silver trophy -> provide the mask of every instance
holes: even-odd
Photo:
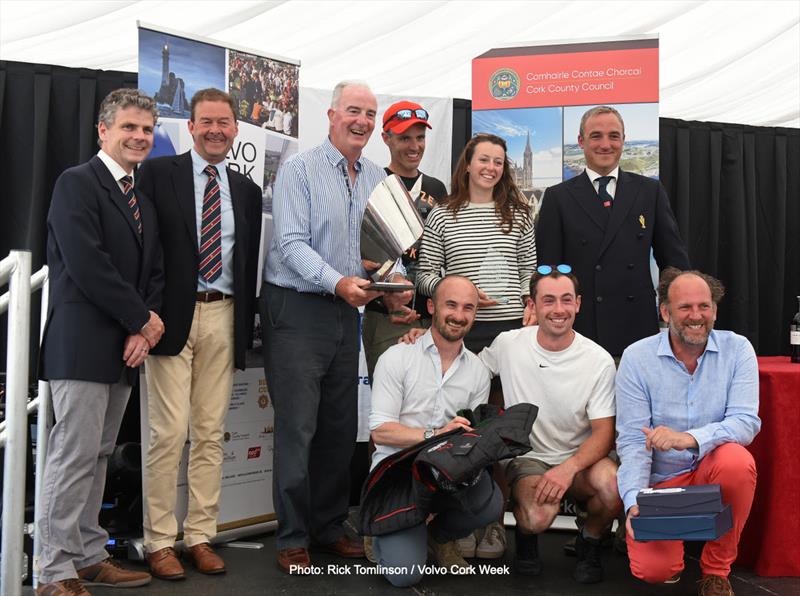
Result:
[[[380,264],[379,269],[372,274],[372,279],[377,282],[383,281],[399,257],[422,237],[423,222],[408,191],[398,176],[392,174],[377,185],[370,195],[363,217],[360,237],[361,257]]]

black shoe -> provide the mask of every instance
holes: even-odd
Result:
[[[601,540],[585,537],[580,532],[576,539],[575,547],[577,559],[576,567],[573,573],[573,577],[577,582],[585,584],[597,583],[603,580],[603,570],[600,558]]]
[[[534,534],[523,534],[518,527],[515,530],[515,546],[514,567],[516,572],[523,575],[532,576],[537,576],[541,574],[542,570],[542,563],[538,553],[538,535]]]

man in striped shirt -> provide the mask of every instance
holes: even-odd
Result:
[[[348,514],[349,466],[355,443],[357,427],[357,386],[359,343],[359,308],[382,294],[365,289],[369,283],[360,255],[360,227],[366,204],[373,189],[386,177],[383,169],[360,155],[374,129],[378,102],[366,84],[345,80],[335,87],[329,112],[329,137],[320,145],[287,160],[277,174],[273,201],[274,235],[266,262],[261,301],[265,371],[275,413],[273,497],[279,525],[276,537],[279,567],[291,574],[310,566],[309,545],[345,557],[363,557],[363,545],[345,536],[343,524]],[[411,299],[411,291],[385,297],[384,302],[393,310]]]

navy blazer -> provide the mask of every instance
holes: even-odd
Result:
[[[595,341],[613,355],[618,356],[633,342],[658,332],[658,318],[655,296],[650,270],[650,248],[660,269],[670,266],[688,270],[689,260],[665,191],[660,181],[620,170],[613,206],[610,210],[604,207],[585,171],[580,175],[547,189],[541,207],[536,231],[537,255],[539,264],[570,264],[579,281],[582,303],[574,325],[575,330]]]
[[[140,236],[127,200],[105,164],[96,156],[87,162],[64,171],[56,182],[47,219],[48,230],[47,255],[50,288],[47,321],[40,353],[40,377],[45,380],[68,379],[112,384],[121,380],[124,364],[122,357],[126,337],[139,332],[149,318],[149,310],[159,311],[163,282],[161,252],[155,210],[146,197],[137,196],[143,232]],[[138,370],[127,368],[127,380],[133,386]]]
[[[185,345],[190,331],[195,306],[198,280],[199,260],[192,164],[190,151],[176,156],[166,156],[147,160],[141,165],[137,179],[137,190],[149,197],[157,212],[164,252],[165,287],[160,315],[165,323],[165,332],[161,340],[151,353],[162,355],[178,355]],[[254,326],[256,284],[261,222],[261,189],[244,175],[227,168],[234,218],[234,363],[236,368],[246,369],[246,349],[251,346]]]

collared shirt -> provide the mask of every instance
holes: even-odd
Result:
[[[444,374],[442,374],[441,357],[429,330],[412,345],[398,344],[391,347],[379,358],[375,371],[371,394],[371,410],[368,427],[373,430],[386,422],[397,422],[408,427],[421,429],[440,428],[455,417],[458,410],[466,408],[474,408],[487,401],[490,384],[489,373],[478,357],[463,346],[459,354]],[[385,457],[402,449],[385,445],[377,445],[373,460],[373,467]]]
[[[367,202],[372,191],[386,176],[382,168],[363,157],[355,161],[356,181],[351,185],[346,159],[327,138],[321,145],[291,157],[281,166],[275,182],[273,200],[274,232],[264,271],[264,279],[270,283],[302,292],[334,294],[336,285],[343,276],[366,277],[366,273],[361,263],[360,244],[361,223]]]
[[[725,443],[749,444],[760,430],[758,368],[754,349],[746,338],[729,331],[712,330],[694,373],[690,374],[683,363],[676,358],[669,341],[669,330],[638,341],[624,351],[616,379],[617,421],[617,451],[622,461],[618,474],[618,486],[626,510],[636,503],[636,495],[639,490],[696,469],[701,459],[718,446]],[[698,441],[699,449],[659,451],[646,451],[643,428],[654,428],[661,425],[690,434]]]
[[[606,189],[611,197],[614,198],[618,179],[619,177],[619,165],[606,175],[611,177],[611,180],[607,183]],[[587,167],[585,170],[596,192],[599,192],[599,182],[598,180],[602,175],[594,171]]]
[[[215,164],[211,164],[204,159],[192,148],[190,152],[192,160],[192,166],[194,185],[195,207],[195,219],[198,243],[200,246],[201,234],[202,210],[205,188],[210,177],[203,171],[208,165],[213,165],[217,170],[218,174],[217,178],[220,189],[221,203],[221,218],[222,234],[221,238],[222,254],[222,269],[221,274],[215,281],[210,283],[198,274],[197,292],[218,291],[228,295],[234,295],[233,274],[233,251],[235,240],[235,226],[229,181],[227,174],[227,159]]]
[[[130,176],[133,183],[134,179],[134,172],[126,172],[118,162],[117,162],[108,154],[104,150],[100,149],[97,154],[97,155],[107,168],[117,183],[124,195],[124,187],[121,179],[126,176]]]

